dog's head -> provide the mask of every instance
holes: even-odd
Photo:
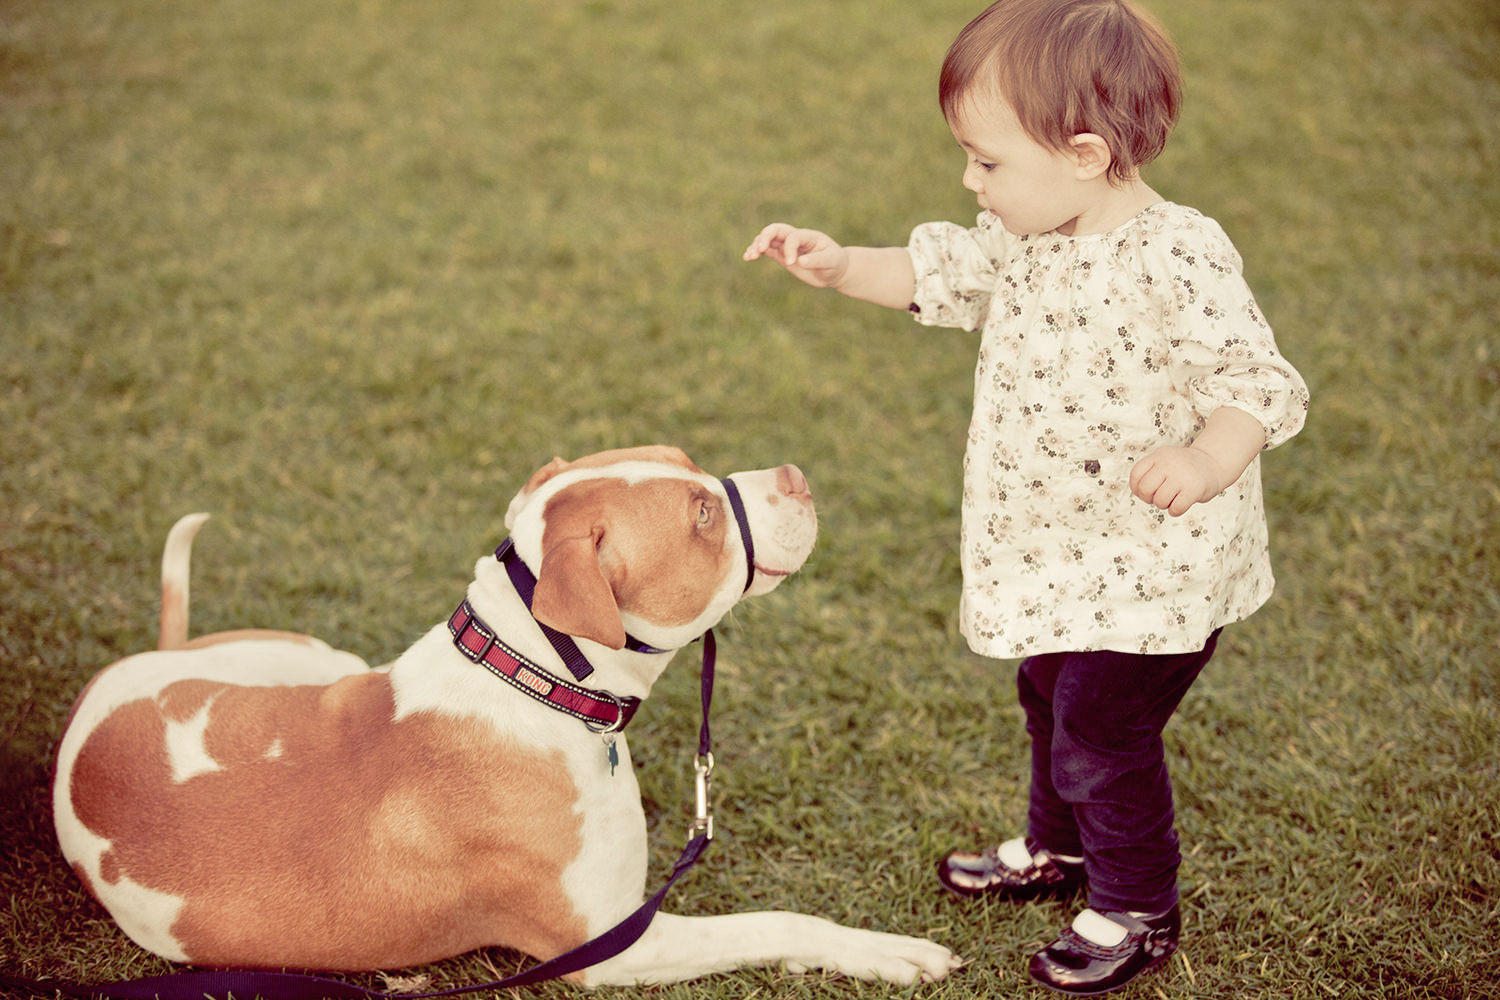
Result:
[[[536,472],[511,503],[505,519],[518,553],[538,578],[533,608],[535,618],[558,630],[618,649],[624,645],[627,631],[660,648],[680,648],[714,625],[742,596],[766,594],[804,563],[816,539],[816,518],[807,479],[794,465],[731,475],[740,495],[753,542],[754,566],[747,565],[748,548],[723,483],[702,471],[679,449],[655,446],[603,452],[571,462],[558,458]]]

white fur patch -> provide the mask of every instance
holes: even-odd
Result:
[[[103,859],[111,843],[83,827],[70,808],[58,810],[55,817],[59,839],[69,847],[68,859],[78,865],[126,934],[139,945],[172,961],[184,963],[188,960],[183,948],[170,931],[184,902],[181,898],[145,887],[124,876],[117,877],[114,882],[106,882],[102,875]]]
[[[215,698],[210,698],[187,720],[166,722],[164,746],[174,781],[180,784],[198,775],[221,770],[221,766],[209,754],[206,747],[206,733],[210,718],[210,714]]]

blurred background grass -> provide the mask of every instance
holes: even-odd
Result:
[[[449,611],[475,560],[501,537],[505,501],[547,458],[642,442],[675,442],[714,472],[797,461],[813,480],[824,528],[817,553],[793,584],[738,613],[726,631],[717,707],[719,844],[672,904],[684,913],[781,906],[944,940],[974,964],[926,997],[1027,993],[1023,958],[1071,916],[1064,906],[959,905],[935,894],[929,866],[949,846],[1011,835],[1023,821],[1026,748],[1009,669],[966,654],[956,629],[958,484],[975,342],[804,287],[737,254],[762,223],[785,217],[857,242],[900,243],[915,223],[976,213],[934,95],[944,47],[979,6],[932,0],[682,5],[657,1],[216,3],[6,0],[0,7],[0,827],[0,967],[92,981],[164,968],[126,942],[69,876],[51,841],[46,771],[69,703],[94,670],[153,641],[158,553],[168,525],[190,509],[216,514],[195,550],[195,629],[264,625],[309,631],[380,663]],[[1127,995],[1186,997],[1482,997],[1499,977],[1500,672],[1500,412],[1497,8],[1472,2],[1155,0],[1184,51],[1187,111],[1152,185],[1220,220],[1239,246],[1263,308],[1314,392],[1307,431],[1265,460],[1280,592],[1269,607],[1233,630],[1168,733],[1186,851],[1187,938],[1181,959]],[[660,684],[634,736],[660,870],[680,844],[695,691],[685,663]],[[648,991],[665,997],[890,996],[884,987],[763,971]],[[499,951],[427,969],[440,981],[468,982],[517,958]]]

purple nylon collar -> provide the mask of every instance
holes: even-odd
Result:
[[[745,591],[748,591],[753,583],[755,568],[754,547],[746,510],[737,486],[729,478],[721,479],[721,484],[724,488],[739,529],[746,556],[747,568]]]

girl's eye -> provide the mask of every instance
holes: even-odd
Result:
[[[992,172],[997,165],[993,163],[989,163],[976,160],[973,163],[986,173]]]

